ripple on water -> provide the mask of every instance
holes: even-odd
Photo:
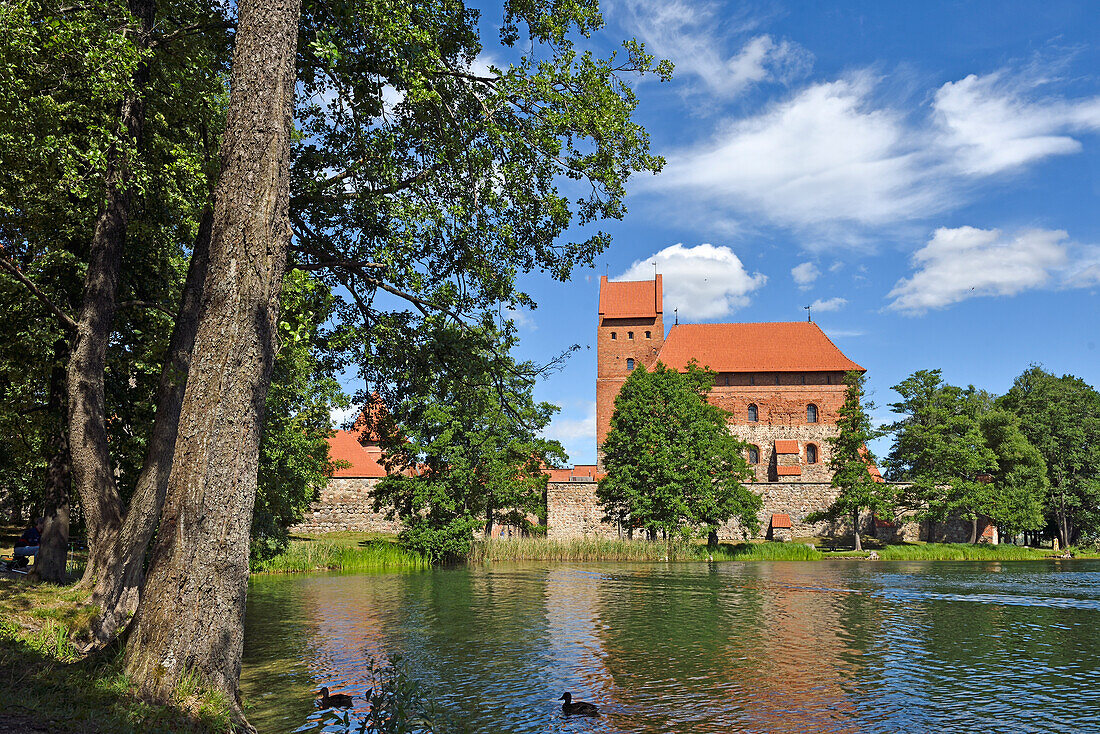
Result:
[[[1038,564],[930,564],[823,562],[813,563],[645,564],[524,564],[397,575],[294,577],[254,582],[250,589],[243,688],[264,731],[347,731],[349,723],[313,708],[313,694],[321,684],[354,694],[356,703],[348,722],[365,711],[373,661],[401,654],[425,692],[462,730],[477,732],[783,732],[1100,730],[1100,563],[1076,562],[1057,570]],[[557,699],[564,690],[601,706],[601,718],[563,717]]]

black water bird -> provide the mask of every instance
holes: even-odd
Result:
[[[321,708],[344,708],[351,707],[353,702],[352,697],[346,694],[336,694],[330,695],[328,687],[322,687],[319,692]]]
[[[559,700],[563,700],[562,709],[564,714],[569,715],[574,714],[588,716],[599,716],[599,712],[597,706],[591,703],[579,701],[572,703],[572,693],[566,692]]]

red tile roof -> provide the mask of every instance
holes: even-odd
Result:
[[[799,476],[802,474],[800,466],[777,466],[777,476]]]
[[[774,442],[776,454],[799,454],[800,452],[799,445],[797,440],[786,440],[778,439]]]
[[[772,323],[698,324],[672,326],[658,358],[671,369],[684,370],[692,358],[716,372],[792,372],[865,370],[842,353],[814,322],[776,322]]]
[[[341,460],[349,462],[351,466],[335,470],[333,476],[338,477],[355,477],[378,478],[386,476],[385,470],[379,462],[382,453],[375,443],[366,447],[359,442],[360,432],[355,430],[351,431],[337,430],[328,438],[330,459],[335,460]]]
[[[771,528],[790,528],[792,527],[789,515],[785,514],[773,514],[771,518]]]
[[[604,318],[636,318],[653,317],[662,312],[662,277],[659,273],[653,281],[612,282],[602,275],[600,285],[599,314]]]

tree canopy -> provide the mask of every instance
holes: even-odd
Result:
[[[728,431],[728,413],[706,401],[706,394],[714,384],[715,372],[699,368],[693,361],[683,374],[658,362],[651,373],[642,366],[635,368],[617,396],[610,431],[603,447],[606,476],[600,481],[597,492],[608,521],[646,530],[652,538],[659,532],[669,537],[704,532],[716,543],[714,532],[719,525],[735,517],[749,533],[759,528],[757,514],[763,502],[745,484],[752,472],[745,458],[746,446]]]
[[[829,467],[832,474],[831,486],[840,490],[836,499],[825,511],[811,514],[807,519],[813,523],[821,519],[835,520],[842,518],[851,519],[856,550],[861,550],[860,529],[860,516],[863,511],[870,510],[874,515],[890,516],[894,514],[895,502],[893,487],[873,477],[868,468],[877,461],[867,445],[883,433],[874,427],[867,413],[875,406],[864,398],[866,376],[858,371],[849,371],[845,376],[846,391],[844,403],[838,412],[837,435],[826,439],[830,449]]]

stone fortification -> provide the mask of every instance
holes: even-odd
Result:
[[[403,528],[400,522],[386,519],[385,514],[374,511],[370,492],[381,478],[347,477],[336,476],[331,478],[321,491],[317,501],[313,502],[300,523],[292,526],[288,529],[291,534],[315,534],[342,531],[357,531],[387,533],[397,533]]]

